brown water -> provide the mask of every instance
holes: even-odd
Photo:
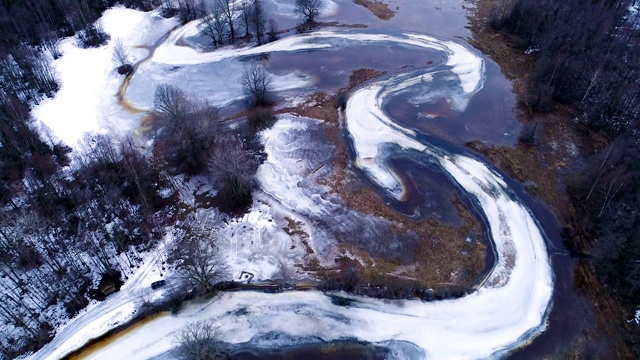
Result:
[[[434,103],[414,105],[402,97],[396,97],[386,104],[386,110],[401,124],[427,134],[431,134],[457,144],[463,144],[470,141],[478,140],[488,144],[504,146],[514,146],[522,127],[515,114],[516,100],[511,90],[511,82],[505,79],[500,72],[499,68],[492,60],[486,59],[486,79],[483,87],[470,101],[465,111],[461,113],[455,112],[443,98]],[[437,82],[434,87],[438,86]]]
[[[90,341],[77,351],[64,357],[67,360],[78,360],[89,359],[93,354],[114,343],[120,339],[136,331],[151,322],[163,316],[167,316],[170,312],[159,312],[136,321],[128,325],[126,324],[119,329],[115,329],[108,333],[96,339]]]

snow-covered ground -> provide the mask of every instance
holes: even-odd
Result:
[[[150,81],[159,82],[172,71],[187,73],[195,66],[236,62],[241,57],[276,51],[296,51],[330,49],[334,47],[396,43],[436,50],[443,54],[443,61],[424,71],[412,71],[365,85],[350,95],[345,114],[345,123],[357,156],[356,165],[392,196],[402,199],[403,186],[398,176],[389,170],[382,148],[392,143],[408,151],[417,151],[437,162],[480,205],[487,219],[497,255],[495,265],[478,291],[459,299],[425,303],[417,301],[383,301],[359,297],[348,308],[333,304],[329,298],[317,291],[270,294],[255,292],[227,293],[207,303],[193,303],[177,316],[163,316],[119,338],[92,356],[97,359],[145,359],[164,354],[175,346],[173,336],[188,324],[203,319],[212,319],[219,327],[219,339],[232,343],[245,342],[273,331],[295,337],[314,336],[327,340],[349,337],[382,343],[397,339],[417,345],[416,356],[439,359],[482,358],[500,355],[524,343],[544,329],[553,291],[553,277],[543,236],[532,214],[514,197],[501,177],[479,161],[460,154],[451,154],[420,140],[414,131],[399,126],[382,109],[388,97],[416,88],[423,90],[422,96],[415,96],[414,101],[429,101],[434,71],[446,73],[458,85],[448,90],[448,98],[454,110],[463,111],[471,97],[482,87],[484,67],[482,59],[464,46],[423,35],[409,33],[396,35],[329,31],[293,36],[259,47],[201,52],[178,44],[185,28],[173,32],[155,51],[145,68],[133,78],[130,95],[139,106],[149,106],[148,89],[144,90]],[[299,187],[309,167],[300,163],[300,169],[287,153],[293,131],[304,131],[311,121],[286,117],[262,135],[269,157],[256,175],[262,188],[249,214],[219,227],[219,233],[228,241],[221,248],[236,274],[239,270],[256,270],[259,279],[273,278],[304,256],[301,245],[296,251],[284,251],[290,243],[277,220],[289,215],[295,220],[322,216],[336,204]],[[109,47],[87,50],[72,49],[70,44],[63,47],[65,54],[55,65],[63,75],[63,87],[59,95],[36,108],[36,115],[67,142],[77,139],[83,131],[108,130],[111,123],[119,131],[132,125],[116,104],[113,95],[118,86],[118,79],[105,59]],[[85,340],[105,332],[111,326],[132,316],[136,286],[145,287],[153,279],[141,268],[120,292],[76,318],[47,346],[35,355],[35,359],[55,359],[80,346]],[[171,21],[157,19],[152,15],[130,14],[131,28],[115,36],[122,38],[149,19],[169,28]],[[46,116],[63,114],[68,105],[73,126]],[[87,71],[86,84],[70,70],[74,65]],[[293,88],[308,85],[302,76],[286,82]],[[302,221],[304,228],[314,242],[314,222]],[[105,29],[114,33],[108,15],[103,20]],[[95,53],[96,68],[85,66]],[[151,269],[155,260],[151,256],[146,265]],[[99,120],[106,114],[111,114],[107,123]],[[113,9],[114,14],[130,12],[123,9]],[[214,212],[202,215],[220,219]]]
[[[77,46],[76,36],[63,39],[60,43],[61,57],[53,62],[61,87],[54,98],[45,100],[33,108],[32,115],[50,128],[56,136],[71,146],[76,146],[87,132],[110,133],[120,135],[128,134],[139,125],[141,114],[131,113],[118,104],[115,97],[124,77],[117,74],[116,66],[112,59],[114,40],[121,39],[124,45],[131,50],[130,59],[135,62],[147,55],[147,50],[134,48],[141,45],[151,45],[179,22],[175,19],[165,19],[155,12],[146,13],[121,7],[116,7],[106,11],[99,21],[111,38],[107,45],[97,48],[83,49]]]
[[[144,254],[144,258],[141,264],[123,285],[120,291],[108,297],[104,302],[93,302],[67,323],[58,329],[58,336],[32,356],[33,359],[57,359],[62,358],[67,354],[81,347],[89,341],[105,333],[115,327],[131,320],[144,301],[153,301],[162,296],[165,290],[150,292],[150,283],[167,277],[171,273],[162,270],[162,261],[166,259],[166,245],[172,241],[172,236],[167,236],[154,251]]]

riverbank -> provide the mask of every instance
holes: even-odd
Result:
[[[499,64],[504,74],[513,84],[513,91],[518,96],[517,117],[525,126],[525,131],[535,129],[533,142],[520,142],[514,147],[488,146],[480,142],[471,142],[466,145],[482,154],[502,170],[525,185],[527,192],[544,203],[552,210],[563,230],[564,241],[572,254],[581,257],[573,271],[573,284],[575,292],[587,298],[593,309],[586,309],[585,317],[580,324],[574,324],[577,331],[561,349],[547,349],[547,356],[565,358],[583,358],[590,355],[601,354],[606,358],[628,359],[634,356],[630,339],[631,333],[624,304],[617,300],[596,276],[592,263],[589,259],[589,236],[580,230],[577,219],[580,215],[566,190],[567,185],[579,172],[588,157],[605,147],[609,141],[605,134],[592,131],[580,123],[575,121],[577,110],[561,104],[553,104],[551,111],[544,113],[534,112],[528,104],[527,84],[535,63],[535,54],[527,54],[517,46],[517,39],[507,34],[493,30],[486,23],[495,0],[478,0],[470,18],[473,37],[469,42]]]

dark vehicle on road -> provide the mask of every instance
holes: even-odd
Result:
[[[164,287],[166,284],[166,280],[161,280],[154,282],[151,284],[151,288],[154,290],[158,289],[159,288]]]

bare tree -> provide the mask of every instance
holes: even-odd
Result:
[[[252,10],[252,19],[258,44],[261,44],[265,31],[265,12],[263,6],[263,0],[252,0],[253,9]]]
[[[313,22],[319,14],[320,10],[323,5],[323,0],[296,0],[296,12],[304,16],[305,22]]]
[[[112,58],[118,69],[118,74],[130,74],[133,69],[129,61],[129,56],[130,54],[128,49],[123,43],[122,39],[115,39],[113,47]]]
[[[261,64],[255,62],[245,68],[243,72],[243,86],[249,102],[254,106],[265,105],[269,102],[268,96],[271,89],[271,84],[269,76],[264,66]]]
[[[232,136],[226,136],[219,140],[210,157],[208,168],[214,182],[218,186],[219,190],[218,195],[222,200],[221,210],[226,211],[232,211],[250,204],[252,199],[251,192],[255,184],[254,175],[258,165],[256,160],[252,153],[246,149],[242,141]]]
[[[210,151],[214,144],[219,120],[217,109],[205,103],[192,99],[179,89],[173,86],[161,85],[155,90],[154,104],[155,110],[162,118],[167,129],[162,136],[167,143],[166,159],[184,171],[190,173],[196,173],[205,168]]]
[[[278,30],[279,32],[278,27],[276,21],[272,19],[270,19],[268,23],[268,28],[267,33],[269,41],[270,42],[277,40]]]
[[[231,0],[217,0],[217,5],[221,8],[222,14],[227,23],[229,30],[229,35],[231,42],[235,42],[235,2]]]
[[[224,345],[215,339],[217,328],[212,321],[202,320],[189,325],[176,336],[175,341],[179,346],[176,350],[176,357],[180,360],[210,360],[225,359],[229,358],[229,354]]]
[[[196,3],[196,0],[178,0],[178,8],[181,21],[184,23],[197,19],[203,16],[204,8],[203,2]]]
[[[199,294],[205,294],[214,290],[216,283],[224,279],[227,273],[227,269],[223,262],[220,258],[215,244],[215,240],[209,229],[201,228],[189,228],[190,235],[186,238],[182,240],[173,255],[178,274],[183,284],[189,287]]]
[[[174,122],[178,122],[185,118],[189,112],[190,102],[185,93],[176,87],[168,85],[160,85],[155,89],[154,96],[154,107],[155,111],[168,120]]]
[[[253,12],[252,8],[252,4],[247,0],[243,0],[240,4],[240,12],[239,17],[241,24],[245,31],[245,37],[248,37],[250,34],[250,25],[252,21]]]
[[[601,69],[597,69],[590,75],[589,80],[589,84],[587,89],[586,89],[584,94],[580,102],[580,107],[578,108],[583,109],[585,101],[591,90],[596,83],[600,74],[601,74]]]
[[[226,24],[223,14],[222,9],[217,1],[212,6],[203,19],[200,25],[200,30],[202,34],[211,38],[214,45],[224,44],[224,35]]]

